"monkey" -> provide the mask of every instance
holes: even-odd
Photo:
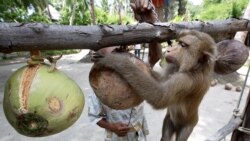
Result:
[[[96,63],[103,67],[107,67],[113,69],[121,75],[135,91],[139,96],[145,100],[156,109],[163,109],[167,108],[167,112],[164,121],[163,121],[161,141],[186,141],[189,137],[198,122],[198,108],[203,98],[210,86],[211,77],[214,67],[216,52],[215,43],[212,37],[205,33],[194,30],[184,30],[178,33],[177,43],[171,47],[167,48],[163,55],[167,63],[162,73],[158,73],[152,70],[151,75],[146,75],[135,65],[128,59],[122,56],[115,54],[111,54],[98,59]]]

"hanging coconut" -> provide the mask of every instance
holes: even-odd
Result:
[[[233,72],[239,69],[246,61],[249,55],[249,53],[247,47],[241,42],[237,40],[224,40],[218,43],[217,42],[217,46],[218,54],[214,69],[215,72],[219,74],[228,74]]]
[[[63,73],[56,69],[51,72],[51,66],[41,63],[41,64],[29,66],[29,65],[23,67],[14,72],[10,77],[6,84],[4,95],[3,108],[4,106],[4,112],[8,121],[20,134],[33,137],[48,136],[62,131],[70,126],[79,118],[84,106],[84,97],[83,93],[77,84]]]
[[[105,67],[99,67],[98,64],[94,64],[91,69],[89,76],[89,78],[90,84],[97,97],[99,98],[102,103],[110,107],[111,108],[120,110],[125,109],[126,109],[139,105],[143,100],[136,93],[128,83],[122,78],[120,74],[109,68]],[[120,54],[125,56],[141,69],[142,73],[150,74],[149,73],[149,69],[144,62],[137,58],[133,55],[128,53],[120,53]]]

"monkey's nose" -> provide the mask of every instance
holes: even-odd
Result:
[[[163,53],[164,56],[170,53],[170,50],[165,50]]]

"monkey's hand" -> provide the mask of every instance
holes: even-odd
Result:
[[[153,5],[151,0],[135,0],[135,3],[131,3],[130,5],[134,13],[135,17],[135,19],[139,21],[140,22],[144,22],[153,23],[157,21],[158,21],[158,19],[157,15],[155,11],[154,5]]]
[[[120,137],[125,136],[126,136],[128,132],[130,129],[130,128],[127,124],[119,123],[110,123],[109,127],[109,131],[110,130],[116,134],[116,135]]]

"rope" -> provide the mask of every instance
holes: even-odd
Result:
[[[52,71],[56,70],[56,64],[58,60],[63,56],[61,55],[55,57],[49,56],[44,58],[41,54],[41,52],[39,51],[32,51],[30,52],[31,56],[28,60],[27,63],[30,66],[34,66],[39,65],[44,63],[44,59],[46,59],[50,62],[51,66],[50,67],[49,72],[54,72]]]
[[[30,53],[31,57],[28,59],[27,64],[30,66],[34,66],[38,65],[42,63],[44,63],[44,59],[41,55],[41,52],[37,50],[33,51],[30,51]]]

